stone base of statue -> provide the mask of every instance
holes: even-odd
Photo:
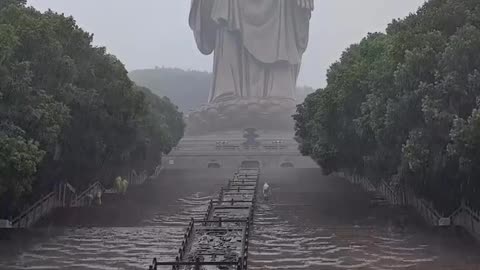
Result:
[[[172,151],[167,155],[162,156],[162,168],[166,171],[173,171],[174,174],[192,170],[196,174],[200,174],[205,173],[204,169],[213,170],[218,170],[212,173],[221,173],[223,169],[230,172],[240,167],[256,167],[264,169],[274,169],[276,170],[271,172],[279,173],[276,169],[304,169],[320,168],[309,156],[302,156],[298,149],[298,144],[294,139],[293,131],[287,131],[257,130],[253,128],[248,128],[245,130],[236,129],[238,130],[223,131],[202,135],[186,135]],[[285,170],[285,173],[290,172]]]
[[[189,114],[186,120],[187,128],[186,135],[200,135],[224,131],[235,130],[242,130],[246,128],[253,128],[265,130],[289,131],[293,130],[294,124],[292,116],[296,110],[296,103],[293,99],[269,97],[267,98],[234,98],[205,105],[198,110]]]
[[[240,167],[255,167],[267,169],[305,169],[318,168],[317,164],[309,157],[302,156],[298,149],[298,144],[294,138],[294,123],[292,116],[296,109],[296,103],[293,99],[273,97],[263,98],[242,98],[237,97],[227,99],[217,100],[188,115],[187,120],[187,134],[171,152],[162,158],[162,167],[168,171],[179,172],[187,170],[208,169],[218,170],[222,169],[231,170]]]

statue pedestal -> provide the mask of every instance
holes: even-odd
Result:
[[[241,166],[255,166],[266,169],[271,168],[275,169],[282,168],[318,168],[318,166],[311,158],[302,156],[298,149],[298,144],[294,139],[294,122],[292,116],[296,110],[296,102],[292,99],[268,97],[270,98],[239,98],[225,99],[205,106],[187,116],[187,130],[186,135],[170,153],[162,158],[163,167],[168,170],[205,169],[235,169]]]
[[[201,135],[232,130],[242,130],[246,128],[254,128],[263,130],[282,131],[293,131],[294,123],[292,116],[296,110],[296,102],[291,99],[270,97],[268,98],[236,98],[206,105],[202,107],[197,111],[189,114],[186,120],[187,128],[186,135]]]
[[[257,166],[263,169],[271,169],[290,168],[303,169],[318,168],[318,166],[309,156],[302,156],[298,149],[298,143],[294,140],[292,131],[285,132],[281,131],[258,130],[249,136],[247,132],[242,130],[231,130],[233,131],[218,132],[202,135],[185,136],[180,142],[169,154],[162,157],[162,165],[165,170],[216,169],[221,169],[234,170],[241,166]]]

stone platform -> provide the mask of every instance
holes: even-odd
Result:
[[[186,134],[190,136],[208,135],[212,133],[225,132],[243,127],[276,131],[289,131],[294,129],[294,122],[292,117],[296,112],[296,108],[297,102],[293,99],[277,97],[260,98],[250,97],[234,97],[201,106],[197,111],[190,112],[185,119],[187,124]]]
[[[298,149],[298,144],[293,138],[293,133],[289,132],[269,131],[256,130],[255,138],[248,143],[245,137],[245,132],[241,130],[234,130],[220,133],[197,136],[187,136],[182,139],[178,146],[168,155],[163,158],[162,162],[164,169],[183,169],[206,168],[237,168],[241,166],[248,167],[273,168],[318,168],[318,166],[311,158],[302,156]]]

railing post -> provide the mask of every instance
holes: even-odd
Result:
[[[61,200],[60,199],[61,189],[60,188],[61,184],[59,184],[55,186],[55,190],[56,200],[57,202]]]
[[[472,213],[469,213],[469,217],[471,222],[471,230],[474,235],[476,232],[474,220],[474,216],[473,218]]]
[[[63,201],[62,207],[66,207],[66,188],[67,190],[66,184],[63,184],[63,194],[62,203]]]
[[[152,265],[153,263],[153,268],[151,269],[156,270],[157,270],[157,258],[155,258],[154,257],[153,261]]]
[[[47,202],[48,204],[48,198],[47,200],[43,200],[41,204],[39,205],[40,215],[42,217],[46,214],[45,211],[45,207],[44,207]]]
[[[176,270],[180,269],[180,265],[178,263],[180,262],[180,258],[177,256],[175,259],[175,260],[177,264],[172,268]]]
[[[32,212],[28,214],[29,216],[29,222],[27,226],[28,227],[32,226],[34,222],[34,213]]]
[[[200,270],[200,259],[198,256],[195,261],[195,270]]]
[[[32,226],[35,222],[37,217],[37,212],[38,206],[35,206],[32,210],[32,217],[33,215],[32,220]]]
[[[51,204],[52,196],[50,195],[47,201],[45,206],[47,214],[51,212]]]

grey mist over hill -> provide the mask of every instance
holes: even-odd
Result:
[[[152,92],[161,97],[165,96],[169,98],[172,102],[178,106],[180,110],[187,113],[198,108],[203,104],[207,103],[212,79],[212,74],[208,72],[189,70],[184,70],[177,68],[157,68],[137,70],[131,71],[129,74],[130,79],[140,86],[146,87],[152,90]],[[314,89],[308,86],[302,86],[297,88],[297,102],[301,103],[309,93],[314,92]]]
[[[212,78],[211,73],[198,71],[186,70],[175,68],[155,68],[130,71],[129,75],[130,79],[136,83],[137,85],[146,87],[152,90],[152,92],[160,96],[167,96],[172,102],[178,106],[181,111],[186,112],[193,110],[199,107],[203,104],[207,103]]]

